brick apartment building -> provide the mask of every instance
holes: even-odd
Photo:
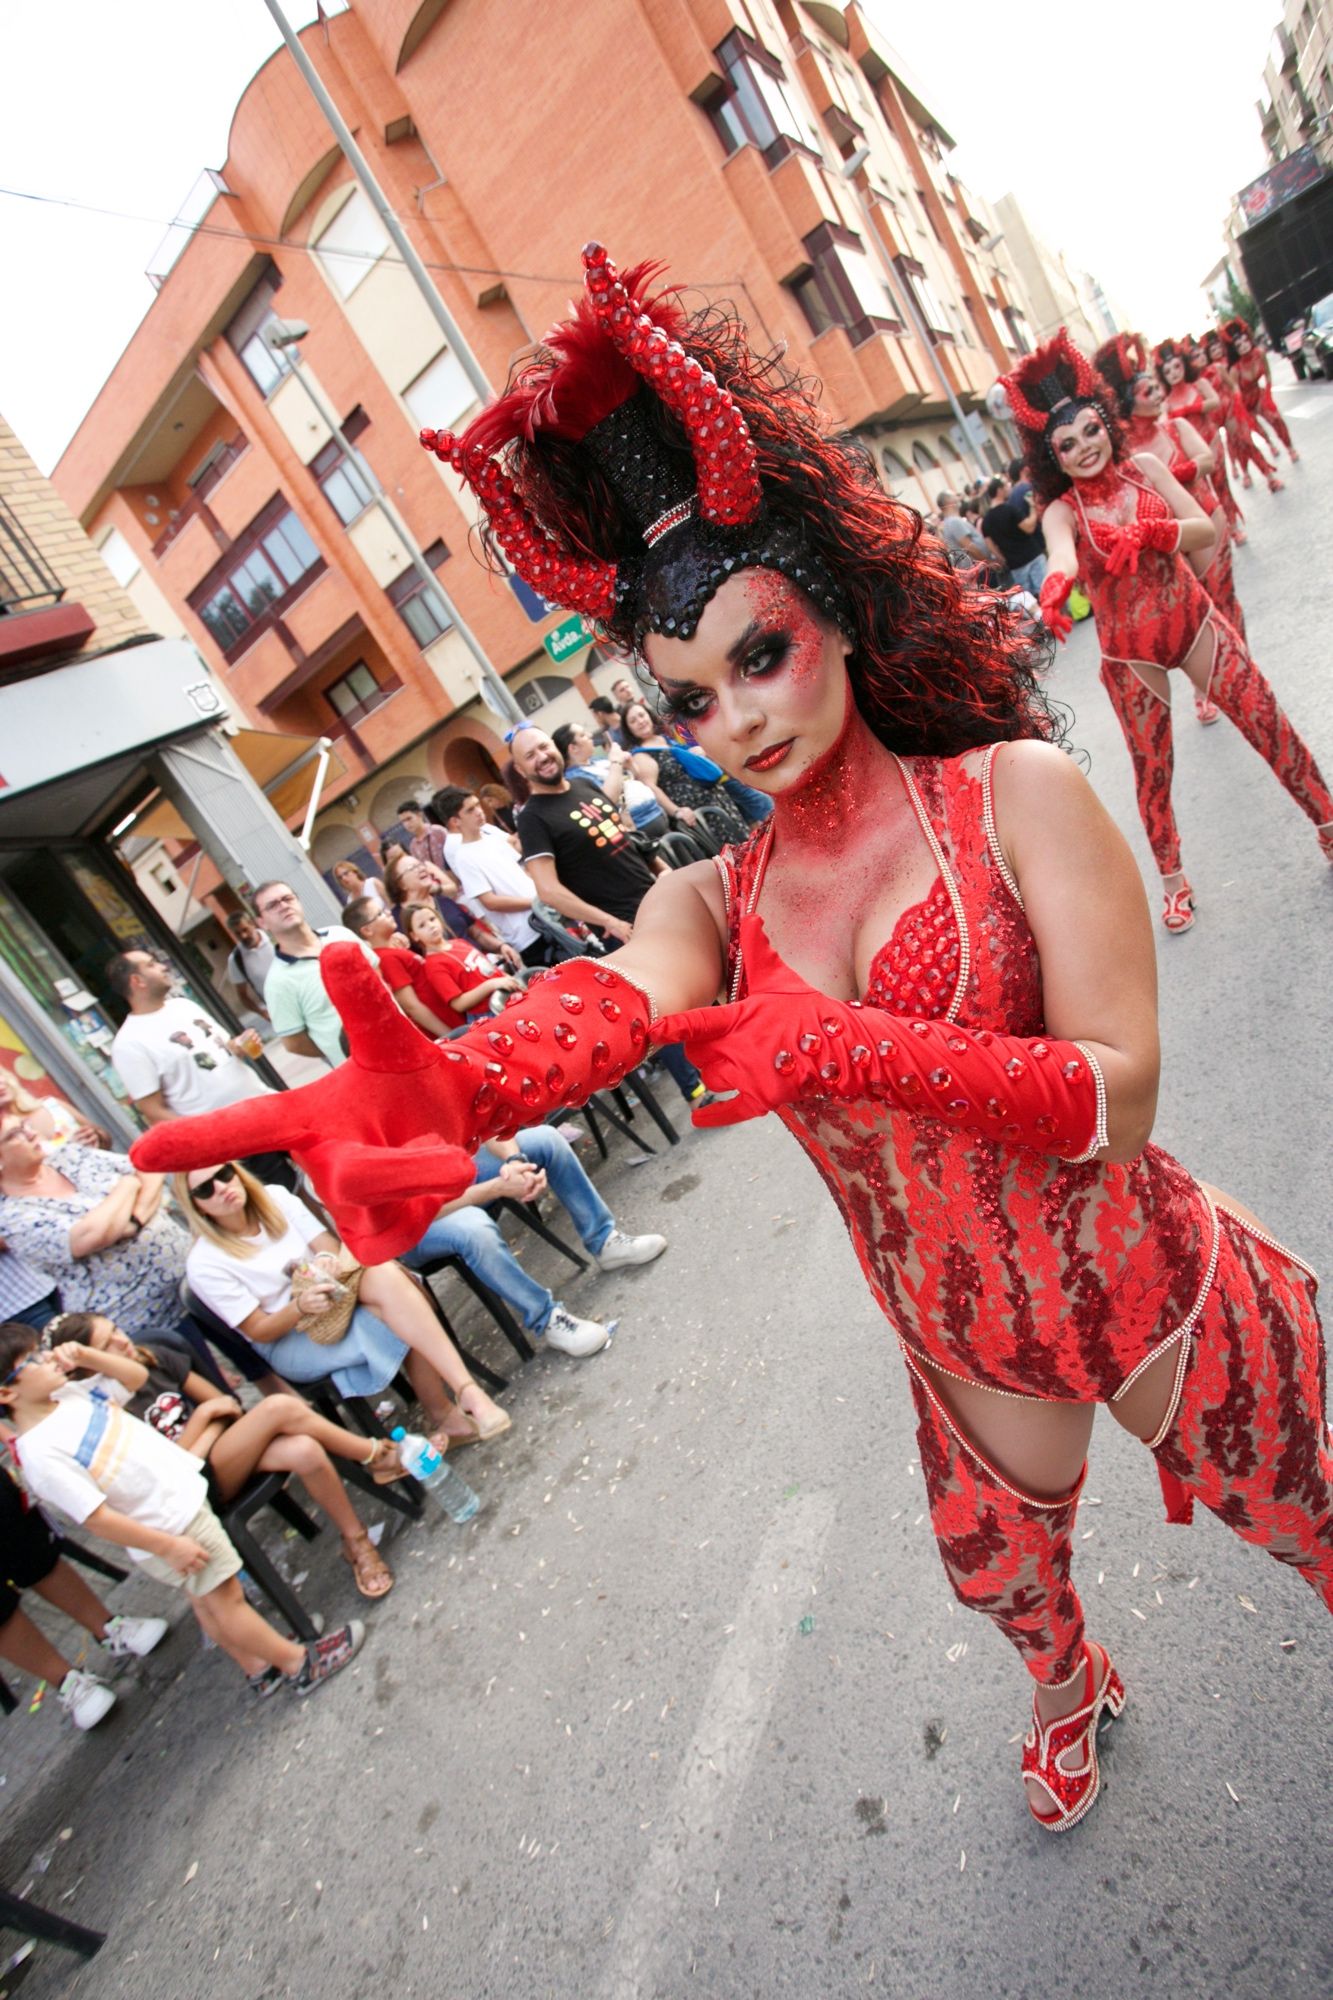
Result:
[[[827,413],[871,441],[891,489],[916,506],[1006,456],[1009,443],[984,417],[983,395],[1028,339],[1019,283],[992,214],[948,171],[951,138],[861,7],[768,0],[581,0],[577,10],[484,0],[358,0],[301,38],[492,387],[503,387],[512,359],[562,313],[579,280],[578,245],[595,234],[623,261],[654,255],[699,296],[734,299],[759,342],[785,341],[791,361],[821,379]],[[472,508],[415,439],[421,424],[456,425],[474,405],[472,390],[284,47],[261,68],[238,104],[213,200],[53,474],[56,485],[156,628],[189,637],[208,661],[240,718],[336,745],[311,852],[322,869],[389,829],[400,797],[449,781],[483,782],[504,758],[496,719],[479,698],[476,668],[439,594],[418,577],[305,390],[261,336],[273,316],[308,324],[301,363],[400,511],[440,581],[525,710],[553,722],[580,710],[595,653],[556,665],[541,640],[560,623],[471,558]],[[944,383],[968,416],[971,458]]]

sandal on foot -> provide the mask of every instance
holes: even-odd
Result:
[[[1195,918],[1192,888],[1186,879],[1176,891],[1165,892],[1162,920],[1165,929],[1171,934],[1181,934],[1193,926]]]
[[[467,1433],[453,1436],[452,1442],[455,1449],[472,1443],[489,1442],[510,1430],[512,1421],[507,1412],[494,1405],[494,1413],[485,1423],[465,1407],[463,1399],[471,1392],[478,1393],[478,1385],[469,1380],[455,1394],[455,1403],[458,1414],[471,1426]]]
[[[406,1468],[402,1465],[397,1442],[390,1438],[381,1438],[374,1439],[370,1456],[362,1463],[363,1469],[369,1471],[375,1484],[391,1483],[408,1477]]]
[[[1267,479],[1268,490],[1275,494],[1285,490],[1284,482],[1274,474]]]
[[[1103,1652],[1100,1681],[1092,1649],[1083,1644],[1084,1703],[1072,1713],[1043,1725],[1034,1700],[1033,1723],[1024,1741],[1021,1766],[1023,1779],[1030,1780],[1050,1799],[1054,1812],[1039,1812],[1028,1794],[1029,1809],[1039,1825],[1051,1833],[1060,1833],[1074,1827],[1094,1805],[1101,1785],[1096,1737],[1103,1710],[1113,1717],[1121,1715],[1127,1698],[1122,1681]]]
[[[365,1532],[353,1540],[342,1538],[341,1555],[353,1570],[356,1588],[363,1597],[374,1600],[385,1596],[394,1586],[395,1579],[387,1564]]]
[[[1196,714],[1201,725],[1208,726],[1214,724],[1220,719],[1221,711],[1217,704],[1205,696],[1201,697],[1196,692],[1195,701]]]

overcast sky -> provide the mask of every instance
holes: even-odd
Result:
[[[1153,339],[1201,319],[1200,280],[1220,256],[1229,196],[1265,167],[1254,106],[1280,0],[1231,0],[1211,11],[1169,0],[1125,0],[1104,9],[1057,0],[950,0],[938,7],[869,0],[869,9],[916,75],[924,96],[959,144],[952,164],[973,189],[991,198],[1014,191],[1041,234],[1089,271]],[[0,6],[0,68],[7,85],[0,129],[0,187],[120,212],[106,215],[0,195],[6,307],[0,318],[0,407],[43,469],[50,469],[153,299],[144,269],[202,168],[223,165],[232,111],[246,84],[279,40],[263,0],[58,0],[54,6]],[[297,26],[314,17],[314,6],[291,0],[287,13]],[[579,0],[562,0],[573,30]],[[1086,45],[1076,38],[1081,19],[1092,29]],[[532,0],[507,0],[517,14]]]

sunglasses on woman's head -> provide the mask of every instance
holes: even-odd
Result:
[[[220,1185],[234,1181],[237,1169],[234,1164],[227,1164],[219,1169],[207,1179],[191,1187],[189,1191],[193,1199],[204,1200],[211,1198]]]

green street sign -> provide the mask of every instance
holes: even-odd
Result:
[[[582,616],[576,613],[543,637],[543,646],[555,664],[561,663],[592,643],[593,635]]]

